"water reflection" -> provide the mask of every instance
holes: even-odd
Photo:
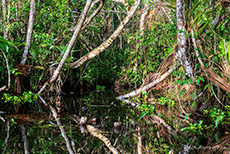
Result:
[[[114,100],[114,95],[113,91],[109,91],[101,93],[96,91],[84,95],[86,96],[80,98],[78,95],[66,95],[59,99],[58,105],[55,97],[44,97],[45,105],[38,101],[40,107],[36,112],[28,114],[28,113],[13,115],[14,114],[2,115],[2,117],[9,123],[0,121],[1,131],[1,152],[8,153],[24,153],[27,146],[30,153],[67,153],[65,152],[74,153],[111,153],[112,150],[114,154],[116,152],[125,153],[136,153],[136,140],[134,136],[135,130],[131,131],[131,122],[135,119],[129,114],[129,110],[126,106],[122,106],[120,102]],[[23,126],[25,128],[25,132],[23,135]],[[25,145],[26,139],[29,145]],[[34,106],[39,105],[35,103]]]

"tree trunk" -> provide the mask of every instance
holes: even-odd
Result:
[[[186,76],[194,78],[193,74],[193,70],[191,64],[192,63],[188,61],[187,54],[187,40],[185,35],[186,33],[186,27],[185,10],[185,0],[177,0],[176,3],[176,8],[177,26],[177,46],[176,50],[177,52],[176,57],[182,66],[185,72]]]

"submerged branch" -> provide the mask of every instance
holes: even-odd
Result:
[[[101,131],[96,128],[90,125],[86,125],[88,131],[94,136],[98,138],[105,143],[105,144],[113,153],[114,154],[119,154],[119,151],[115,148],[113,146],[110,141],[110,140],[100,133],[100,132]]]

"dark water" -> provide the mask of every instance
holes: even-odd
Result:
[[[102,89],[103,90],[97,90],[87,93],[80,97],[73,93],[61,97],[62,106],[60,112],[61,122],[66,133],[76,153],[112,153],[108,148],[101,140],[89,133],[81,133],[79,124],[69,118],[69,115],[75,115],[79,117],[87,117],[87,124],[89,124],[100,130],[103,135],[110,140],[111,144],[121,153],[136,153],[137,145],[137,136],[135,130],[131,130],[131,123],[137,120],[134,115],[134,111],[122,104],[123,103],[114,99],[116,95],[111,89],[107,91]],[[25,127],[26,135],[28,140],[30,153],[68,153],[68,152],[65,140],[62,135],[60,130],[55,121],[48,107],[44,106],[40,101],[30,106],[29,114],[25,113],[16,115],[2,115],[2,117],[5,121],[5,124],[2,119],[0,122],[1,132],[0,144],[1,152],[5,149],[4,153],[24,153],[24,144],[22,136],[22,128],[18,125],[22,125]],[[120,130],[114,129],[114,122],[119,122],[122,124]],[[55,98],[48,97],[44,100],[52,102]],[[7,129],[9,127],[8,135],[8,140],[7,137]],[[7,127],[7,119],[9,122],[9,126]],[[32,114],[33,106],[35,111]],[[5,144],[7,138],[7,147]]]

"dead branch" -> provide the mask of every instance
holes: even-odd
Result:
[[[176,65],[176,64],[174,65],[166,72],[162,75],[152,82],[142,87],[141,87],[138,89],[122,96],[116,97],[116,99],[122,100],[120,99],[128,98],[136,96],[140,94],[144,91],[146,91],[153,87],[154,86],[160,83],[161,82],[173,72],[177,67],[175,67]]]
[[[0,91],[2,91],[6,89],[6,85],[2,87],[1,86]]]
[[[27,57],[29,50],[31,42],[32,31],[33,27],[34,18],[35,10],[35,0],[31,0],[30,7],[30,12],[28,26],[27,32],[26,43],[24,51],[22,58],[21,64],[25,64],[27,59]]]
[[[230,143],[230,135],[227,135],[219,139],[220,143],[218,142],[213,143],[206,147],[201,147],[199,151],[198,150],[198,154],[209,154],[213,152],[218,149],[222,151],[226,151],[224,152],[223,153],[227,152],[226,153],[226,154],[229,153],[229,149],[230,149],[229,145]]]
[[[120,24],[118,28],[116,30],[108,39],[95,49],[75,62],[74,62],[69,66],[72,68],[77,68],[84,64],[87,61],[93,58],[102,52],[112,44],[112,43],[122,31],[125,26],[129,21],[131,19],[140,3],[140,0],[136,0],[132,7],[130,9],[127,16],[126,17]]]
[[[107,138],[102,134],[101,134],[100,130],[99,130],[91,125],[86,125],[88,131],[94,136],[98,138],[105,143],[105,144],[113,153],[114,154],[119,154],[119,151],[115,148],[114,148],[108,138]]]
[[[230,85],[228,81],[222,78],[217,74],[214,72],[213,71],[211,68],[202,68],[203,71],[207,73],[203,73],[202,71],[202,74],[206,77],[212,82],[214,83],[222,89],[227,92],[230,93]]]

